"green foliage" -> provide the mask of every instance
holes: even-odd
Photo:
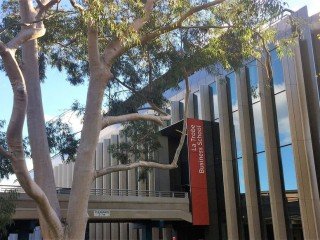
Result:
[[[111,144],[109,150],[113,157],[117,159],[119,163],[124,164],[130,163],[141,160],[146,161],[157,161],[154,152],[161,147],[160,143],[158,139],[158,127],[154,123],[143,121],[135,121],[126,123],[120,133],[122,141],[119,142],[119,144]]]
[[[50,121],[46,123],[46,129],[48,142],[50,150],[50,153],[54,153],[60,155],[63,161],[70,162],[75,160],[77,148],[79,144],[79,140],[76,138],[74,133],[72,133],[72,130],[68,123],[64,123],[59,117],[58,119],[54,121]]]
[[[13,171],[12,166],[10,160],[1,155],[0,156],[0,180],[4,178],[8,178],[11,173],[12,175]],[[0,120],[0,146],[5,149],[4,150],[8,151],[8,147],[6,139],[6,134],[3,130],[4,127],[5,129],[5,124],[6,124],[4,120]],[[30,156],[30,152],[28,148],[28,140],[26,137],[23,141],[24,148],[26,156]]]
[[[2,193],[0,193],[0,236],[4,237],[7,234],[6,229],[8,225],[12,224],[12,217],[15,212],[16,205],[15,203],[15,199],[16,201],[18,197],[18,193],[16,191],[12,190],[13,191],[9,191]]]

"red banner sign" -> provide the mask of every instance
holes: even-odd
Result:
[[[190,179],[191,197],[193,225],[209,225],[209,218],[208,199],[207,188],[206,165],[205,153],[204,130],[204,125],[202,120],[194,119],[187,119],[188,146],[188,151],[189,169]]]

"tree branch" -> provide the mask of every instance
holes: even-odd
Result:
[[[128,89],[134,94],[139,96],[140,97],[147,103],[152,107],[150,108],[157,112],[161,115],[163,115],[165,116],[169,114],[167,113],[160,108],[154,103],[146,98],[144,95],[137,91],[132,87],[122,81],[117,78],[114,78],[117,82]]]
[[[82,13],[84,10],[85,12],[85,8],[81,5],[79,3],[78,4],[76,0],[70,0],[71,5],[77,10]]]
[[[190,93],[189,80],[187,71],[185,69],[184,73],[185,83],[186,88],[185,97],[185,103],[186,101],[184,112],[184,121],[182,133],[180,140],[173,159],[171,163],[169,164],[163,164],[154,162],[142,161],[126,164],[121,164],[108,167],[101,169],[96,171],[94,177],[97,178],[105,175],[114,172],[124,171],[140,167],[154,168],[163,169],[168,169],[166,170],[174,169],[178,167],[178,163],[179,157],[185,141],[187,130],[187,119],[189,108],[187,103],[188,103]],[[143,116],[145,115],[140,115]],[[118,116],[121,117],[123,116]]]
[[[1,153],[10,159],[12,164],[13,169],[21,186],[30,197],[35,200],[39,209],[57,236],[62,236],[63,232],[61,222],[53,208],[51,206],[48,199],[40,187],[34,182],[30,176],[25,162],[22,138],[22,133],[27,107],[27,95],[24,77],[18,64],[14,56],[14,50],[5,47],[4,44],[0,44],[1,48],[0,55],[3,60],[4,67],[11,83],[14,97],[12,112],[7,131],[7,139],[9,152],[1,150]]]
[[[20,45],[30,40],[36,39],[41,37],[45,34],[45,30],[46,31],[44,27],[39,28],[35,28],[30,27],[23,29],[19,32],[17,36],[8,42],[7,45],[8,48],[16,50]]]
[[[222,3],[227,0],[214,0],[216,1],[206,3],[195,7],[191,8],[183,14],[181,16],[177,21],[173,22],[173,23],[158,29],[141,37],[140,42],[142,45],[148,42],[153,40],[163,34],[182,27],[183,22],[194,14],[201,11],[212,7],[218,5]]]
[[[103,118],[102,123],[102,129],[112,125],[126,122],[131,121],[142,121],[140,120],[147,121],[151,121],[161,126],[163,125],[163,121],[170,120],[171,118],[172,117],[168,115],[166,116],[146,115],[145,115],[137,113],[131,113],[133,114],[129,114],[117,116],[107,116]]]
[[[109,43],[103,54],[103,58],[105,62],[106,65],[109,65],[113,60],[114,59],[119,56],[125,51],[125,47],[122,45],[122,41],[121,40],[117,38]],[[134,22],[130,26],[137,32],[140,30],[149,19],[154,5],[157,0],[146,0],[146,2],[144,8],[144,16],[133,21]]]

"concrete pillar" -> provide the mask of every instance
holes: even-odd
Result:
[[[294,49],[295,57],[293,58],[285,56],[282,60],[288,105],[289,119],[292,138],[292,143],[295,160],[296,173],[297,179],[302,226],[303,226],[304,239],[320,239],[320,209],[319,190],[317,180],[314,155],[313,152],[307,102],[307,95],[303,73],[301,58],[300,46],[298,41]]]
[[[159,228],[157,227],[153,227],[152,230],[152,240],[159,240]]]
[[[200,93],[200,105],[201,111],[199,108],[199,110],[201,114],[200,119],[202,120],[211,121],[210,106],[209,88],[209,86],[207,85],[200,85],[199,91]]]
[[[102,164],[103,158],[103,143],[98,143],[97,145],[95,157],[95,168],[96,170],[104,168],[103,167],[103,162]],[[95,223],[96,238],[97,240],[102,239],[103,239],[103,228],[102,223]],[[102,194],[103,185],[103,181],[102,177],[98,178],[97,178],[95,182],[95,187],[97,190],[97,195]]]
[[[172,240],[172,228],[170,227],[164,227],[166,228],[162,228],[162,234],[163,232],[162,236],[163,234],[163,240]]]
[[[170,174],[168,170],[155,169],[155,190],[158,191],[170,191]],[[169,159],[169,153],[168,138],[160,135],[158,139],[161,145],[161,146],[155,154],[155,158],[157,162],[167,164],[172,159]]]
[[[111,173],[111,189],[116,190],[120,189],[119,188],[119,173],[117,172],[113,173]],[[116,135],[112,135],[111,138],[111,145],[114,144],[118,144],[118,136]],[[111,156],[110,155],[111,162],[111,166],[116,165],[118,164],[117,159],[116,159]]]
[[[56,165],[53,169],[54,175],[55,185],[58,186],[58,181],[59,177],[58,168]]]
[[[96,234],[95,223],[89,223],[89,240],[96,240]]]
[[[63,164],[62,167],[62,187],[66,188],[67,186],[68,188],[68,183],[67,185],[68,179],[68,173],[67,173],[68,171],[67,164]]]
[[[136,225],[133,223],[129,223],[129,240],[137,240],[137,238],[138,228],[137,230],[134,226]]]
[[[148,185],[149,189],[148,190],[152,192],[156,191],[155,190],[155,169],[150,169],[148,173],[148,183],[149,187]]]
[[[118,190],[119,188],[119,173],[117,172],[115,173],[111,173],[111,189],[114,190]],[[119,239],[119,223],[111,223],[111,238],[112,240],[116,240]],[[110,140],[111,145],[114,144],[118,144],[118,136],[116,135],[111,135],[111,142]],[[111,166],[116,165],[118,164],[117,159],[116,159],[111,156],[110,155],[111,165]]]
[[[110,145],[110,139],[104,139],[103,142],[103,160],[102,162],[103,168],[110,166],[110,154],[108,150],[108,149]],[[102,183],[103,188],[107,193],[111,188],[111,176],[109,173],[108,175],[104,175],[102,178],[103,182]],[[111,224],[109,223],[103,223],[103,238],[107,240],[111,240],[110,233],[111,235]]]
[[[127,171],[123,171],[119,172],[119,189],[122,190],[127,190],[128,186],[127,185]],[[128,224],[126,223],[120,223],[119,234],[120,232],[120,240],[126,240],[128,237]],[[119,144],[127,141],[124,135],[120,134],[119,137]],[[126,194],[126,192],[124,191],[122,192],[119,193],[121,194]]]
[[[188,112],[187,117],[190,118],[194,118],[194,94],[190,93],[188,101]]]
[[[119,172],[119,189],[124,190],[126,190],[128,188],[127,183],[127,171],[123,171]],[[126,141],[125,136],[121,135],[119,135],[119,143],[127,142]]]
[[[71,188],[72,184],[73,173],[73,169],[74,163],[69,163],[67,166],[67,187],[70,188]]]
[[[58,169],[59,173],[58,186],[61,187],[63,187],[63,164],[59,164],[58,168],[59,170]]]
[[[314,159],[320,159],[320,108],[319,101],[320,103],[318,85],[317,74],[320,68],[316,69],[316,58],[320,55],[319,51],[320,47],[319,41],[316,34],[311,33],[310,24],[304,24],[302,27],[302,37],[300,41],[300,45],[303,71],[305,81],[304,81],[306,89],[308,93],[307,102],[311,132],[312,143],[313,145]],[[306,7],[305,7],[298,11],[299,18],[300,18],[309,23],[310,19],[308,15],[308,11]],[[320,161],[315,161],[315,165],[317,174],[318,186],[320,192]],[[312,39],[313,36],[314,42]],[[318,79],[320,80],[319,76]]]
[[[110,163],[111,159],[110,154],[108,149],[110,145],[110,139],[106,139],[104,140],[103,141],[103,168],[110,166],[111,162]],[[109,174],[103,176],[103,188],[107,190],[110,190],[111,188],[111,175]]]
[[[179,101],[172,101],[171,104],[171,124],[173,124],[179,121],[180,120],[179,115]]]
[[[103,143],[98,143],[96,150],[95,168],[96,170],[104,168],[103,167]],[[100,177],[96,179],[96,189],[102,190],[103,188],[103,181],[102,177]],[[98,194],[100,194],[99,192],[98,190]],[[102,192],[101,193],[102,195]]]
[[[107,240],[111,240],[110,233],[111,235],[110,224],[111,223],[103,223],[103,239]]]
[[[138,182],[138,187],[139,195],[142,196],[146,196],[146,181],[148,181],[148,179],[140,179]],[[144,170],[142,168],[138,168],[138,176],[140,176],[140,172]]]
[[[285,208],[286,198],[284,191],[284,184],[282,178],[282,168],[277,143],[276,127],[277,125],[275,115],[276,117],[274,98],[272,89],[269,86],[266,74],[264,67],[259,62],[257,68],[258,72],[260,96],[261,102],[262,119],[264,131],[264,137],[266,157],[267,167],[271,210],[274,238],[284,240],[289,238],[290,232],[286,218]]]
[[[220,138],[221,148],[222,168],[223,172],[224,192],[225,201],[226,215],[227,229],[228,239],[240,239],[239,232],[240,232],[239,225],[237,207],[237,200],[236,198],[238,190],[235,184],[237,180],[237,177],[235,169],[236,168],[236,164],[233,159],[232,152],[232,142],[230,125],[231,113],[229,110],[228,101],[228,97],[226,81],[223,79],[222,81],[218,81],[217,87],[218,89],[219,121]]]
[[[119,232],[120,230],[120,240],[127,240],[128,238],[128,223],[120,223]]]
[[[253,125],[250,110],[249,101],[248,84],[246,76],[246,72],[245,68],[242,68],[239,73],[236,74],[236,79],[238,102],[239,114],[240,130],[242,150],[243,165],[245,185],[245,193],[247,214],[250,239],[254,239],[258,240],[263,238],[263,217],[261,216],[260,205],[260,192],[258,187],[259,183],[258,168],[255,154],[253,146],[254,142],[253,143],[252,129]]]

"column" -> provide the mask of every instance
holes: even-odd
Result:
[[[159,228],[157,227],[153,227],[152,230],[152,240],[159,240]]]
[[[314,159],[320,159],[320,116],[319,93],[317,77],[317,72],[315,59],[320,53],[320,45],[316,35],[311,33],[310,25],[305,23],[302,27],[302,35],[300,47],[303,67],[306,90],[308,93],[307,101],[307,105],[309,113],[309,117],[311,132],[312,143],[313,145]],[[298,11],[298,14],[300,18],[309,23],[310,19],[308,15],[308,11],[306,6]],[[320,191],[320,161],[315,161],[316,173],[317,171],[318,187]],[[313,44],[312,36],[315,39]]]
[[[162,228],[163,238],[163,240],[172,240],[172,228],[168,226],[164,227],[166,228]]]
[[[119,188],[119,173],[117,172],[113,173],[111,173],[111,189],[115,191],[115,195],[117,192],[116,192]],[[111,223],[111,239],[114,240],[118,240],[119,238],[119,224],[117,223]],[[111,135],[111,145],[114,144],[118,144],[118,136],[116,135]],[[111,166],[116,165],[118,164],[117,160],[111,156],[110,155]]]
[[[295,58],[285,57],[282,60],[287,97],[290,127],[292,136],[292,143],[295,159],[295,163],[299,197],[300,210],[304,236],[305,239],[320,239],[320,207],[319,192],[316,173],[315,162],[313,151],[311,136],[311,131],[310,127],[305,84],[301,59],[301,55],[299,41],[294,48]]]
[[[108,149],[110,145],[110,139],[104,139],[103,142],[103,160],[102,165],[103,163],[103,168],[110,166],[110,154],[108,150]],[[106,194],[107,194],[111,187],[111,175],[109,174],[107,175],[105,175],[102,177],[103,181],[103,188],[106,192]],[[110,230],[111,224],[109,223],[103,223],[103,235],[104,239],[109,240],[110,240],[111,228]]]
[[[155,190],[155,169],[150,169],[148,173],[148,185],[149,189],[148,190],[150,191],[150,195],[152,196],[154,195],[152,195]]]
[[[96,240],[96,234],[95,223],[89,223],[89,240]]]
[[[173,124],[179,121],[180,120],[179,115],[179,102],[177,101],[172,101],[171,104],[171,124]]]
[[[201,114],[200,119],[202,120],[211,121],[210,106],[209,88],[208,85],[200,85],[199,91],[200,93],[200,105],[201,111],[199,108],[199,110]]]
[[[58,186],[58,181],[59,177],[58,168],[56,165],[53,169],[54,174],[54,178],[56,187]]]
[[[68,170],[67,166],[68,168],[67,164],[63,164],[62,167],[62,187],[66,188],[67,186],[68,188],[67,184],[68,178],[67,174]]]
[[[257,68],[258,72],[261,106],[263,127],[267,167],[271,210],[274,238],[283,240],[288,239],[290,235],[289,233],[288,220],[286,220],[285,208],[286,198],[284,191],[284,184],[282,178],[282,169],[277,142],[276,128],[277,124],[275,120],[276,113],[273,92],[269,85],[264,67],[259,62]]]
[[[96,150],[95,159],[95,168],[96,170],[104,168],[103,167],[103,143],[98,143]],[[101,239],[102,240],[103,238],[103,229],[102,223],[97,223],[95,224],[96,230],[96,238],[97,240]],[[102,177],[96,179],[96,184],[97,194],[99,195],[104,193],[102,193],[103,185],[103,181]]]
[[[252,131],[253,125],[250,111],[248,94],[248,84],[246,76],[245,68],[242,68],[239,73],[236,74],[236,80],[238,100],[239,114],[240,130],[242,150],[243,165],[245,185],[245,193],[247,213],[249,232],[250,239],[254,239],[258,240],[263,238],[263,232],[262,228],[263,224],[263,218],[261,215],[260,207],[259,184],[259,178],[257,170],[258,168],[254,150],[253,145],[254,144],[252,135]]]
[[[58,173],[59,177],[58,182],[58,187],[63,187],[63,164],[59,164],[58,166],[58,170],[59,174]]]
[[[125,190],[124,192],[120,192],[120,194],[125,194],[127,189],[127,171],[122,171],[120,172],[119,173],[119,189],[121,190]],[[128,236],[128,223],[120,223],[120,240],[126,240]],[[119,143],[122,143],[126,141],[125,136],[121,134],[119,136]]]
[[[236,197],[238,190],[235,185],[237,178],[235,167],[235,163],[233,159],[232,152],[232,142],[230,124],[231,113],[229,111],[228,100],[227,87],[225,79],[220,80],[222,81],[217,80],[219,84],[217,84],[218,92],[219,116],[219,128],[220,134],[221,152],[222,164],[223,176],[225,201],[226,215],[227,229],[228,239],[240,239],[239,233],[240,229],[239,228],[238,216],[237,207],[237,201]]]
[[[137,187],[137,169],[130,169],[132,170],[128,170],[128,187],[129,193],[133,194],[132,195],[136,193]],[[135,228],[135,224],[133,223],[129,223],[129,239],[132,240],[137,240],[137,235],[138,229]],[[130,158],[133,162],[134,160],[134,156],[129,156],[129,160]],[[129,139],[128,141],[130,141]]]
[[[194,118],[194,94],[192,93],[189,94],[188,105],[188,112],[187,117],[190,118]]]

